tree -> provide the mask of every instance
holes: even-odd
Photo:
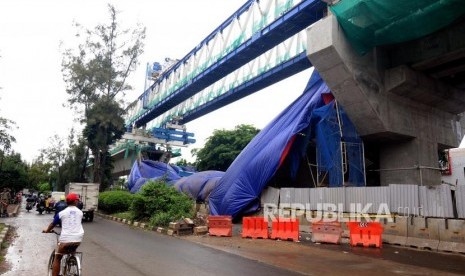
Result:
[[[68,138],[69,144],[66,154],[65,160],[61,168],[61,178],[58,184],[59,189],[62,190],[66,184],[70,182],[74,182],[83,183],[87,182],[86,171],[86,167],[82,168],[82,164],[86,162],[87,156],[87,148],[85,139],[81,136],[77,137],[76,142],[74,136],[74,130],[71,130],[70,134]]]
[[[101,185],[103,190],[111,185],[111,168],[112,170],[111,158],[108,146],[114,143],[121,137],[125,130],[122,115],[125,111],[113,100],[105,97],[97,101],[97,102],[87,113],[87,124],[83,132],[84,137],[87,139],[89,147],[93,153],[94,168],[93,173],[95,182],[99,182]]]
[[[15,122],[5,118],[0,117],[0,150],[4,153],[8,153],[11,148],[12,143],[16,142],[16,141],[15,137],[10,134],[10,132],[13,128],[15,126]]]
[[[3,162],[4,160],[6,155],[10,152],[12,145],[12,143],[16,142],[16,141],[15,137],[10,134],[11,130],[15,127],[15,122],[5,118],[1,117],[0,118],[0,177],[2,172]]]
[[[236,126],[234,130],[215,130],[212,136],[210,136],[202,149],[190,151],[197,156],[197,167],[200,171],[207,170],[215,170],[226,171],[227,169],[238,155],[260,130],[250,125],[246,125],[242,125]]]
[[[8,156],[6,155],[10,152],[11,148],[11,145],[16,142],[16,138],[12,135],[10,133],[12,130],[16,125],[16,123],[11,120],[1,117],[0,118],[0,178],[5,178],[5,174],[1,171],[3,171],[3,163]],[[21,157],[21,155],[19,155],[19,161],[22,162]],[[2,89],[1,86],[0,89]]]
[[[61,167],[66,157],[66,153],[65,142],[63,138],[56,134],[49,138],[49,146],[40,150],[40,154],[38,158],[37,157],[37,162],[48,163],[50,167],[49,176],[48,180],[54,189],[60,190],[63,187],[59,187],[60,179],[62,178],[62,174]]]
[[[117,19],[118,12],[113,5],[108,5],[110,20],[108,24],[100,24],[91,30],[78,31],[77,37],[85,37],[84,42],[79,45],[77,51],[70,49],[65,50],[63,54],[62,70],[64,79],[67,85],[66,90],[69,96],[68,102],[71,108],[78,110],[79,106],[83,112],[82,121],[86,124],[84,137],[85,137],[94,157],[94,182],[99,182],[103,190],[108,184],[105,176],[111,170],[112,160],[107,156],[109,145],[122,136],[121,130],[124,125],[121,108],[116,108],[119,103],[116,97],[133,88],[126,81],[128,77],[137,67],[139,57],[143,52],[145,33],[145,28],[138,26],[132,30],[128,29],[121,29]],[[88,164],[84,161],[81,168]],[[110,109],[98,109],[108,107]]]
[[[52,165],[49,163],[39,159],[37,159],[33,161],[33,162],[30,166],[28,172],[28,182],[26,186],[25,187],[29,188],[33,188],[37,189],[38,185],[42,183],[50,181],[50,174]]]
[[[23,162],[19,153],[12,152],[12,153],[4,157],[2,173],[0,179],[0,187],[6,187],[10,188],[15,191],[18,191],[27,186],[28,182],[28,175],[27,173],[28,169],[27,165]]]

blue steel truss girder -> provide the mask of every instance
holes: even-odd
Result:
[[[246,82],[218,97],[184,114],[183,115],[180,123],[185,124],[207,114],[231,103],[256,92],[277,82],[311,67],[312,66],[307,57],[306,52],[304,52],[299,55]]]
[[[173,72],[177,69],[184,63],[201,48],[215,37],[216,34],[223,31],[226,27],[230,25],[232,21],[239,17],[248,10],[251,5],[256,1],[254,0],[248,0],[244,5],[239,8],[236,12],[227,19],[218,27],[212,32],[184,57],[176,64],[171,68],[164,73],[162,77],[157,80],[158,83],[162,82],[163,78],[166,78]]]
[[[237,69],[249,61],[257,57],[280,43],[323,17],[326,10],[326,4],[320,0],[307,0],[300,3],[269,25],[256,33],[237,48],[213,64],[208,68],[179,88],[150,109],[145,112],[135,120],[135,126],[138,127],[142,126],[195,94],[210,85]],[[147,93],[154,87],[155,83],[142,95],[146,97]],[[249,1],[240,9],[244,8],[253,1]],[[206,42],[201,42],[198,47],[199,47]]]

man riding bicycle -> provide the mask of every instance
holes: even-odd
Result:
[[[58,276],[60,269],[60,264],[63,254],[76,251],[82,240],[84,235],[84,231],[82,225],[83,212],[76,207],[79,199],[78,194],[71,193],[66,196],[66,200],[68,207],[54,216],[53,222],[49,224],[49,226],[43,230],[44,233],[48,233],[52,231],[55,226],[59,224],[61,219],[61,224],[62,228],[57,250],[56,251],[53,266],[53,276]]]

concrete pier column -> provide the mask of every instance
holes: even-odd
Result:
[[[464,125],[461,113],[465,111],[465,92],[447,85],[421,72],[411,69],[408,64],[393,67],[386,49],[378,47],[362,57],[352,49],[335,17],[331,14],[307,29],[308,44],[307,49],[308,58],[331,89],[333,94],[355,125],[364,142],[375,146],[379,157],[380,185],[397,184],[412,184],[435,185],[440,184],[440,171],[432,169],[438,167],[438,150],[458,146],[464,133]]]

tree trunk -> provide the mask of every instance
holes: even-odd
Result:
[[[94,167],[93,165],[94,171],[94,176],[93,182],[96,183],[100,183],[101,181],[101,174],[100,170],[101,156],[100,152],[97,149],[97,154],[93,154],[95,155],[94,162]]]
[[[85,174],[87,166],[87,161],[89,157],[89,147],[86,147],[86,152],[84,160],[83,160],[81,172],[79,177],[81,181],[85,179]]]

